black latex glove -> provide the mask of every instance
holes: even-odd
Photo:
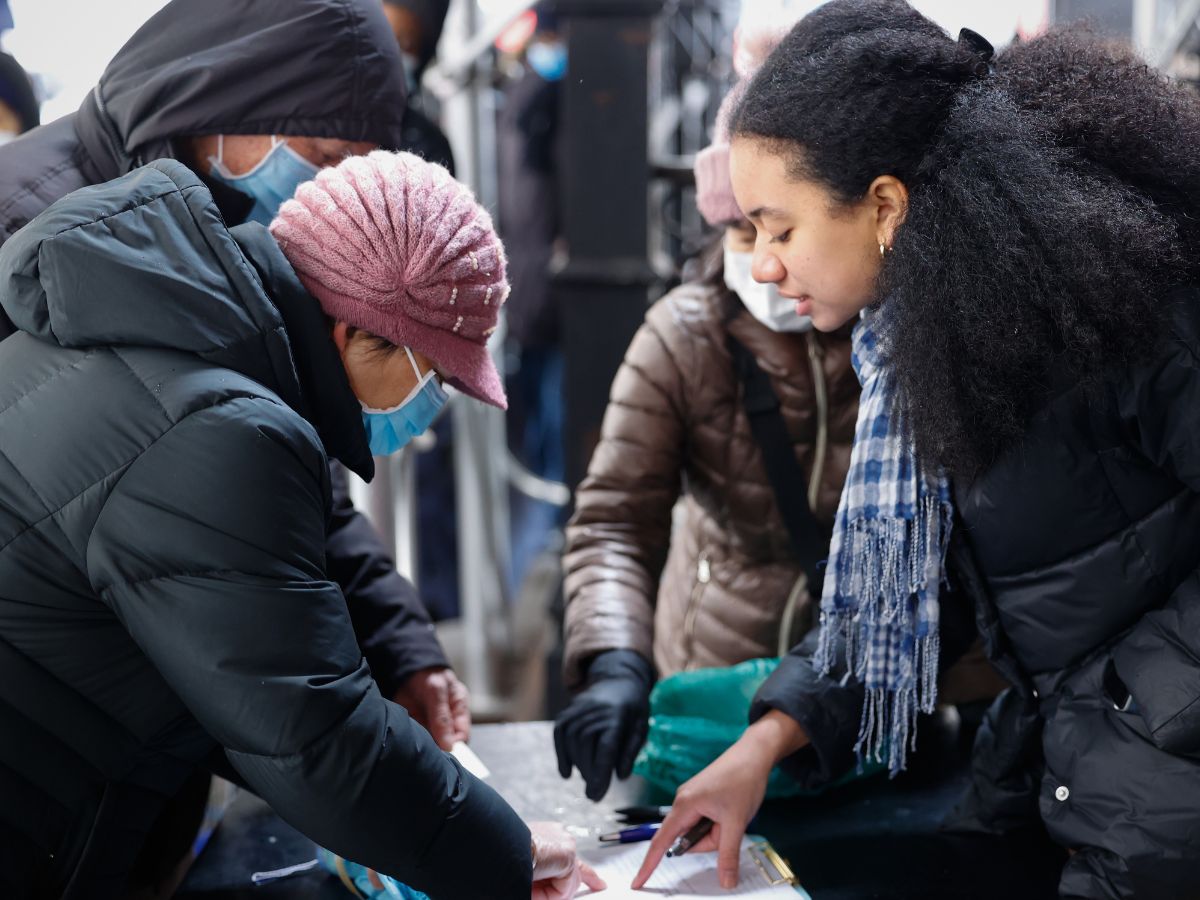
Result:
[[[619,778],[627,778],[631,773],[636,756],[647,736],[650,706],[649,697],[655,678],[653,666],[638,653],[628,650],[613,650],[598,654],[588,666],[585,686],[556,720],[554,735],[560,773],[565,779],[571,775],[572,765],[578,768],[586,783],[586,796],[593,801],[599,801],[607,792],[614,770]]]

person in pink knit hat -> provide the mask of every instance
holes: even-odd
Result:
[[[413,154],[375,151],[321,171],[283,204],[268,229],[304,287],[321,306],[352,392],[358,401],[370,451],[375,456],[394,454],[430,426],[447,400],[444,383],[477,400],[504,409],[507,404],[502,382],[487,346],[509,293],[504,249],[490,217],[467,188],[444,169]],[[605,886],[589,867],[575,859],[573,839],[555,824],[533,824],[534,898],[568,900],[584,882],[595,890]]]
[[[84,893],[124,896],[163,821],[191,822],[191,807],[174,801],[215,771],[240,780],[313,842],[434,897],[569,900],[581,884],[603,888],[561,825],[525,822],[495,791],[461,767],[388,687],[368,656],[327,538],[337,500],[329,463],[335,460],[369,482],[375,471],[373,451],[390,452],[421,432],[444,400],[442,381],[479,400],[502,406],[505,398],[486,348],[506,294],[504,253],[485,211],[445,170],[407,154],[376,153],[343,161],[302,186],[268,230],[256,222],[228,226],[207,186],[183,162],[162,158],[104,184],[85,187],[55,202],[0,248],[0,305],[19,332],[0,342],[6,473],[0,482],[0,576],[38,616],[3,616],[0,639],[30,651],[19,677],[0,683],[0,703],[51,691],[16,715],[17,729],[53,737],[0,760],[0,778],[72,784],[45,840],[73,850],[49,869],[20,831],[15,848],[30,847],[30,868],[16,868],[16,886],[78,884]],[[19,799],[18,811],[37,823],[40,792]],[[371,559],[360,554],[352,582],[369,574]],[[104,850],[102,860],[83,845],[90,834]],[[70,512],[49,516],[45,497]]]
[[[507,404],[500,376],[487,347],[509,289],[505,276],[505,254],[490,218],[468,189],[442,168],[412,154],[377,151],[321,171],[282,206],[269,229],[302,282],[331,321],[331,333],[358,401],[373,455],[393,454],[427,429],[447,401],[443,382],[478,400],[503,409]]]
[[[695,668],[731,666],[752,658],[779,656],[806,632],[812,620],[816,560],[824,559],[853,439],[859,387],[850,365],[849,334],[819,335],[773,287],[757,284],[749,274],[756,232],[736,204],[729,173],[729,114],[746,80],[783,36],[776,17],[740,28],[736,58],[741,81],[720,108],[714,143],[697,156],[695,167],[698,207],[718,235],[699,265],[700,275],[654,304],[630,346],[614,384],[602,432],[567,532],[564,679],[578,693],[556,723],[556,741],[561,774],[578,767],[594,800],[605,794],[612,776],[626,777],[648,732],[649,695],[656,678]],[[765,392],[772,398],[774,439],[764,448],[743,401]],[[780,495],[766,454],[783,461],[791,490]],[[682,492],[682,526],[672,529],[672,511]],[[783,512],[798,512],[802,528],[795,533]]]

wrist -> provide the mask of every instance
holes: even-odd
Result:
[[[585,672],[585,683],[589,686],[599,681],[617,678],[641,685],[648,694],[656,679],[654,667],[650,662],[635,651],[626,649],[615,649],[601,652],[588,662]]]
[[[809,739],[802,726],[794,719],[779,710],[771,710],[747,728],[740,740],[746,742],[751,752],[768,768],[772,768],[784,759],[808,745]]]

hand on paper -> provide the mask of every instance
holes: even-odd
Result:
[[[532,841],[533,863],[533,887],[531,900],[573,900],[581,885],[585,885],[593,891],[602,891],[606,886],[592,868],[578,859],[574,838],[560,825],[553,823],[530,823]]]
[[[714,828],[690,852],[718,851],[718,871],[721,884],[726,890],[737,886],[741,841],[751,820],[761,806],[770,773],[775,764],[807,743],[807,738],[796,721],[774,710],[751,726],[735,744],[706,769],[680,787],[669,814],[651,843],[645,859],[632,885],[635,890],[645,885],[673,842],[705,816],[714,822]]]

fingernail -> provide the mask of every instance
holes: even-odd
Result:
[[[722,873],[720,876],[721,886],[725,889],[731,889],[736,886],[734,877],[728,873]]]

